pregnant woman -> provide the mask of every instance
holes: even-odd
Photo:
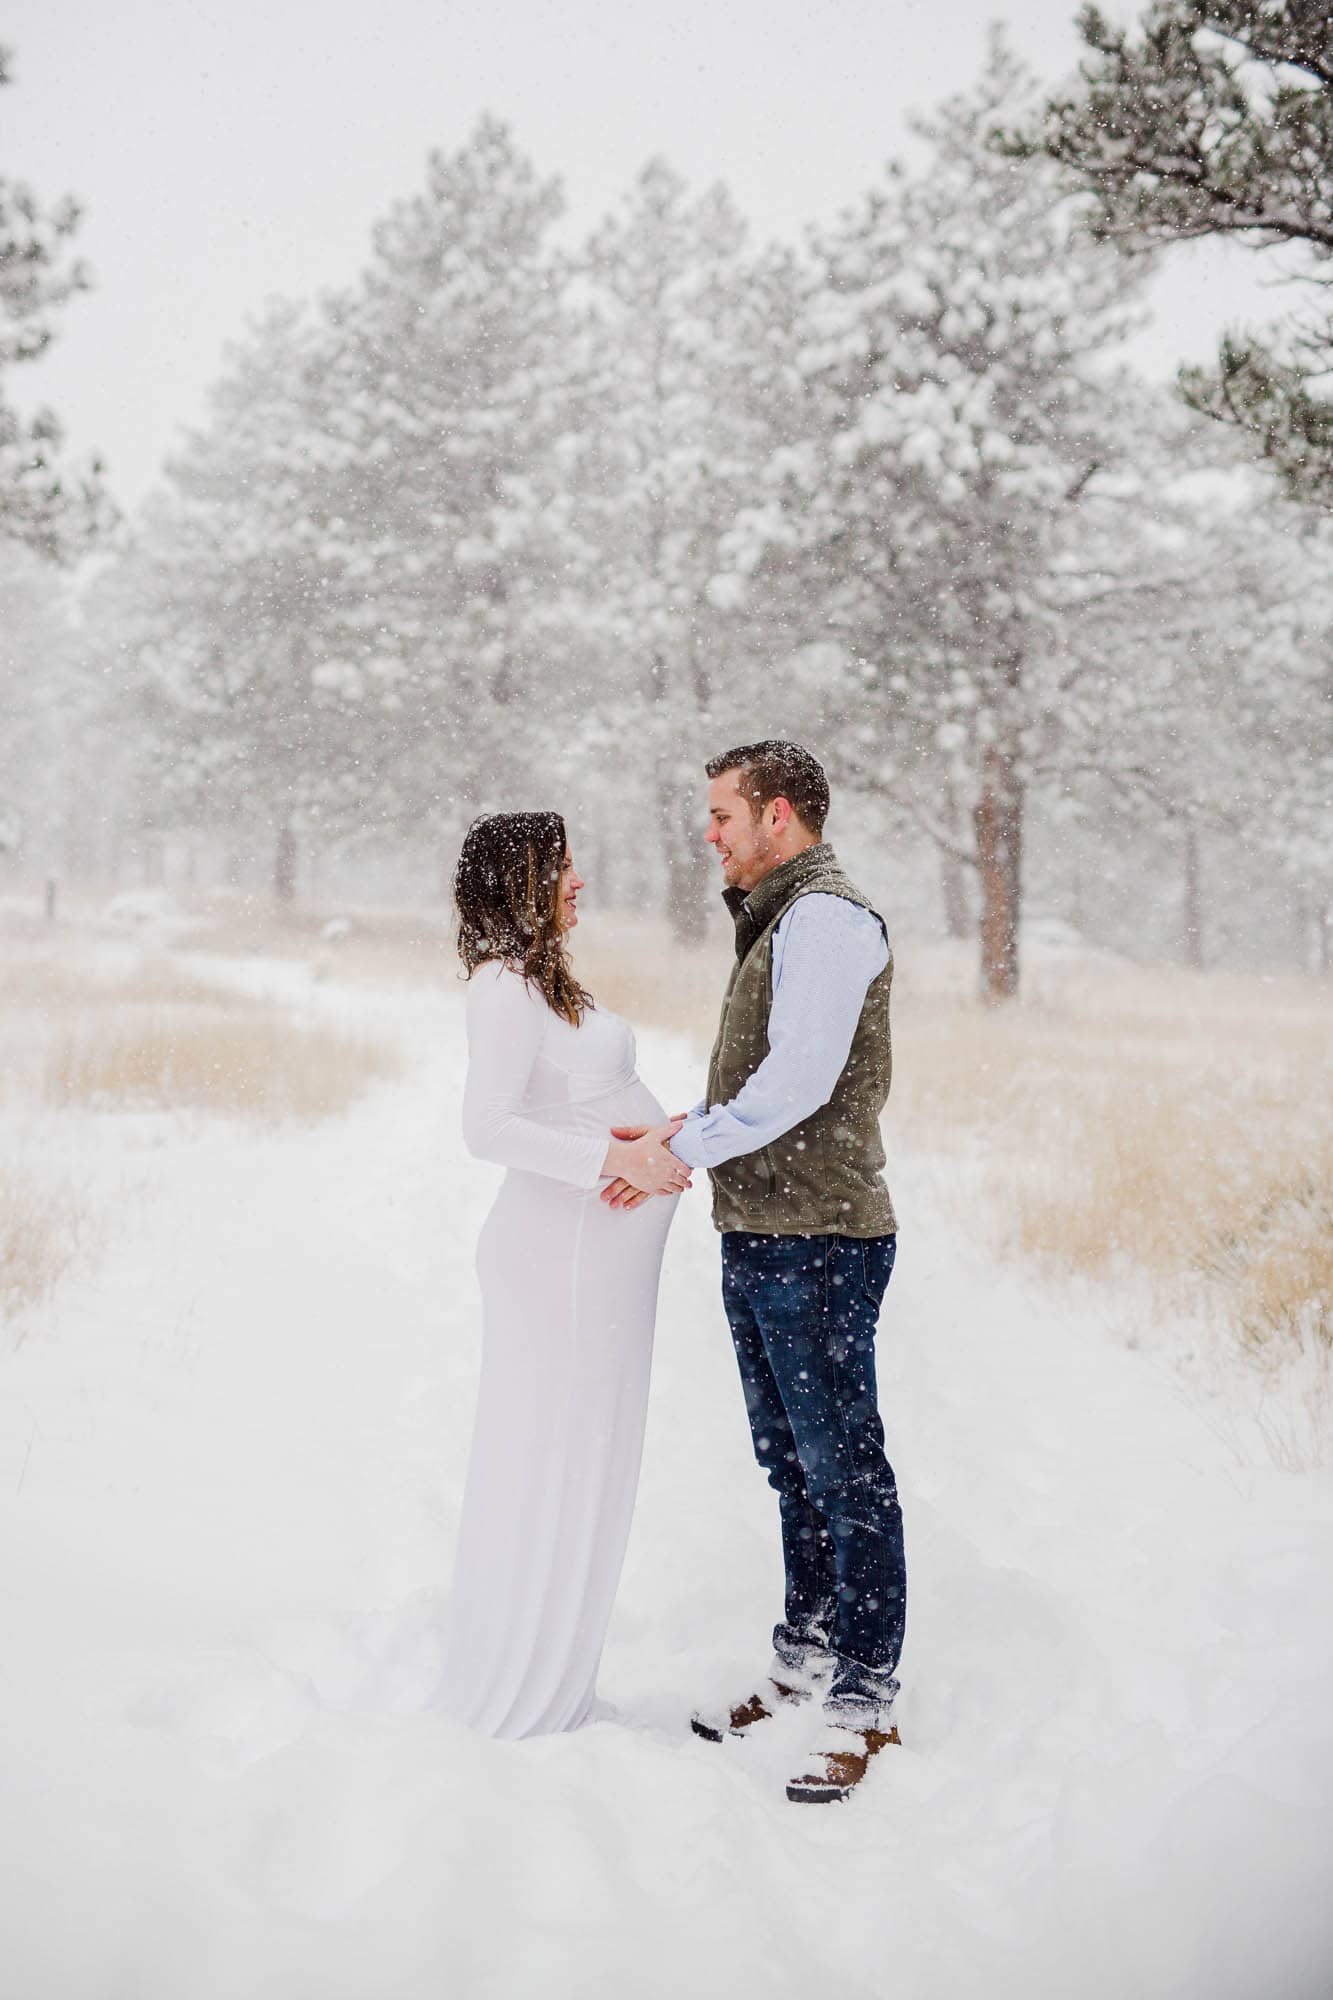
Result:
[[[626,1545],[639,1473],[661,1259],[677,1196],[690,1179],[665,1142],[677,1128],[636,1075],[634,1037],[627,1023],[594,1003],[570,970],[565,949],[579,890],[562,818],[553,812],[486,816],[468,830],[455,876],[460,954],[467,971],[468,1066],[462,1128],[468,1151],[508,1170],[479,1237],[477,1260],[483,1303],[482,1375],[452,1592],[440,1702],[481,1733],[511,1739],[573,1729],[596,1717],[598,1665]],[[615,1176],[658,1198],[626,1212],[599,1202],[599,1189]],[[649,1127],[634,1141],[613,1140],[611,1126]]]

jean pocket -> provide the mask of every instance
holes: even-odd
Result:
[[[893,1268],[896,1250],[896,1236],[861,1239],[862,1282],[865,1299],[878,1310],[882,1302]]]

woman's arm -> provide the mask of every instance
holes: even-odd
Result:
[[[608,1143],[601,1136],[562,1132],[521,1114],[520,1107],[546,1027],[547,1003],[521,976],[498,964],[479,967],[468,984],[466,1003],[468,1067],[463,1099],[462,1124],[464,1142],[471,1155],[503,1166],[541,1174],[587,1190],[595,1187],[602,1174]]]
[[[469,982],[466,1009],[469,1060],[462,1107],[463,1139],[471,1155],[500,1165],[540,1174],[589,1190],[605,1175],[616,1174],[652,1194],[677,1192],[689,1185],[689,1172],[664,1144],[677,1128],[677,1121],[628,1141],[603,1136],[561,1132],[519,1112],[550,1013],[545,999],[518,974],[498,965],[480,967]]]

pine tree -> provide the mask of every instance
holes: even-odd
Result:
[[[1227,646],[1230,684],[1227,717],[1241,746],[1235,792],[1249,842],[1296,891],[1319,925],[1327,970],[1328,924],[1333,914],[1333,585],[1329,529],[1296,504],[1263,513],[1240,511],[1231,517],[1219,542],[1219,568],[1226,563],[1233,610],[1220,637]],[[1220,608],[1213,614],[1218,627],[1224,623]]]
[[[48,869],[56,858],[51,818],[60,786],[55,764],[59,756],[59,694],[65,691],[73,643],[67,606],[58,576],[31,551],[13,543],[0,543],[0,853]]]
[[[148,510],[122,592],[127,646],[139,664],[146,738],[161,747],[157,813],[268,827],[278,895],[290,895],[298,832],[339,841],[448,834],[467,811],[514,793],[552,722],[541,686],[540,609],[556,563],[545,469],[558,411],[548,383],[562,320],[543,240],[558,198],[515,152],[504,129],[488,119],[457,156],[432,155],[425,192],[397,205],[375,231],[372,259],[358,284],[309,308],[278,303],[234,354],[214,393],[210,420],[170,467],[171,489]]]
[[[981,86],[919,126],[930,156],[918,174],[893,169],[889,181],[816,242],[805,347],[808,429],[799,449],[781,452],[770,470],[769,507],[753,511],[751,553],[801,571],[812,612],[806,634],[852,718],[842,733],[840,764],[846,776],[892,798],[957,866],[977,873],[983,994],[996,1001],[1017,991],[1026,791],[1060,721],[1058,686],[1083,585],[1077,549],[1084,515],[1099,502],[1118,453],[1104,358],[1123,328],[1128,277],[1116,259],[1079,237],[1053,179],[997,155],[991,137],[1032,86],[998,39]]]
[[[724,545],[788,421],[795,384],[788,339],[793,316],[794,284],[790,258],[751,250],[746,223],[720,185],[695,196],[665,161],[646,166],[625,204],[592,238],[583,263],[587,284],[579,445],[572,471],[589,646],[604,662],[599,683],[604,714],[615,719],[619,755],[650,797],[661,841],[668,917],[679,940],[696,939],[704,929],[707,856],[700,837],[701,766],[724,719],[743,711],[754,662],[773,634],[772,617],[751,606],[725,558]]]
[[[1092,229],[1131,254],[1204,237],[1232,238],[1262,250],[1294,246],[1301,255],[1311,310],[1294,312],[1270,344],[1251,337],[1227,336],[1215,368],[1184,370],[1181,385],[1192,406],[1247,433],[1295,497],[1333,507],[1333,405],[1326,383],[1333,361],[1333,317],[1322,302],[1333,257],[1333,16],[1325,0],[1154,0],[1136,30],[1116,28],[1097,7],[1084,7],[1078,21],[1087,49],[1080,92],[1051,100],[1040,125],[1008,136],[1011,151],[1052,158],[1093,198]]]
[[[3,371],[41,355],[51,342],[57,312],[91,281],[84,265],[67,257],[67,243],[78,228],[79,209],[67,198],[47,210],[27,185],[0,176],[0,537],[22,542],[54,560],[70,557],[111,524],[114,514],[104,488],[99,462],[82,469],[61,466],[62,429],[54,413],[45,408],[25,422],[4,396]],[[12,53],[0,47],[0,87],[11,82]]]
[[[168,466],[169,484],[147,504],[131,549],[117,573],[99,586],[100,615],[127,664],[127,711],[143,741],[143,779],[149,822],[162,829],[188,823],[268,842],[276,858],[300,830],[340,832],[364,809],[366,767],[374,765],[374,720],[337,669],[327,602],[332,572],[311,498],[322,470],[323,390],[329,369],[323,331],[302,308],[277,303],[229,354],[227,371],[213,387],[209,419]]]
[[[332,338],[320,534],[334,573],[338,660],[347,676],[379,691],[380,708],[395,715],[392,760],[378,765],[383,809],[393,826],[455,828],[471,812],[543,783],[553,665],[548,620],[565,561],[555,448],[563,423],[561,361],[566,332],[560,269],[547,241],[563,201],[557,183],[541,180],[501,123],[487,117],[457,154],[431,154],[424,190],[396,204],[375,229],[372,256],[358,283],[324,303]]]

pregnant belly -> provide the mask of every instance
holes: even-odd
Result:
[[[497,1294],[515,1280],[515,1271],[526,1268],[525,1257],[549,1269],[556,1268],[572,1240],[569,1233],[574,1214],[595,1211],[600,1229],[603,1217],[619,1226],[614,1233],[623,1242],[654,1240],[660,1248],[680,1197],[656,1198],[634,1211],[611,1211],[598,1203],[607,1176],[590,1190],[522,1169],[508,1170],[478,1241],[477,1261],[484,1288]],[[560,1121],[562,1128],[608,1136],[613,1126],[655,1126],[667,1123],[667,1114],[658,1098],[637,1078],[620,1089],[582,1105],[567,1107]],[[515,1246],[523,1247],[516,1265]]]
[[[658,1099],[637,1077],[633,1082],[610,1094],[580,1108],[582,1129],[609,1137],[613,1128],[660,1126],[668,1122],[666,1112]],[[594,1197],[607,1182],[604,1176],[597,1189],[593,1190]]]
[[[637,1077],[633,1082],[606,1099],[598,1101],[590,1110],[595,1110],[599,1124],[604,1120],[607,1128],[616,1125],[659,1125],[667,1122],[667,1114],[658,1099]]]
[[[558,1117],[549,1115],[545,1121],[562,1130],[609,1139],[613,1127],[657,1127],[667,1122],[667,1114],[657,1097],[637,1077],[621,1087],[590,1100],[562,1107]],[[590,1199],[595,1201],[608,1176],[589,1191],[538,1173],[511,1167],[506,1175],[499,1199],[507,1207],[520,1197],[559,1208]]]

